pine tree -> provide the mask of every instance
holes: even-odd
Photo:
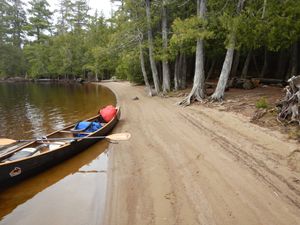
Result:
[[[29,22],[30,22],[28,26],[28,34],[31,36],[35,36],[38,41],[40,40],[45,31],[51,32],[51,24],[50,20],[53,13],[48,9],[49,7],[49,3],[45,0],[31,0],[29,3],[31,7],[28,11],[29,15]]]
[[[79,31],[86,28],[87,27],[90,16],[89,17],[88,13],[90,9],[88,5],[87,0],[76,0],[74,4],[73,3],[71,18],[71,22],[75,31]]]
[[[23,9],[24,3],[20,0],[0,0],[0,13],[1,11],[0,20],[1,18],[0,25],[0,75],[5,76],[10,76],[23,75],[25,68],[22,47],[24,40],[25,31],[24,28],[26,24],[26,17],[25,12]]]
[[[0,46],[7,42],[9,30],[8,15],[9,4],[8,4],[6,0],[0,0]]]
[[[62,34],[66,33],[70,28],[71,30],[71,19],[73,4],[71,1],[72,0],[60,0],[59,2],[58,17],[58,21],[56,25],[57,31],[58,34]]]
[[[25,3],[21,0],[8,0],[9,5],[8,9],[8,13],[9,31],[8,31],[11,36],[11,40],[12,44],[20,49],[21,49],[22,44],[24,39],[25,32],[26,20],[26,14],[24,8]]]

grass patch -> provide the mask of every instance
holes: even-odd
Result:
[[[261,97],[256,103],[255,106],[256,104],[256,108],[261,109],[267,109],[269,106],[267,101],[265,97]]]

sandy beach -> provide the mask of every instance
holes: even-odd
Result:
[[[272,224],[285,225],[300,224],[300,147],[296,141],[291,141],[277,132],[249,123],[249,119],[233,113],[225,112],[199,105],[183,108],[175,104],[179,99],[174,98],[148,97],[142,86],[132,86],[126,82],[112,82],[103,84],[115,92],[122,110],[122,117],[114,132],[129,132],[133,135],[130,141],[110,145],[110,157],[109,161],[107,195],[103,224],[108,225],[194,225],[198,224],[209,225],[217,224],[228,225],[260,225]],[[138,96],[138,100],[132,99]]]

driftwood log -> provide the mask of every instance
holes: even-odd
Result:
[[[265,85],[279,85],[283,87],[289,84],[284,80],[280,79],[261,78],[252,78],[252,80],[259,80],[259,83]]]
[[[284,89],[286,93],[285,96],[281,102],[279,106],[280,107],[280,111],[278,115],[278,120],[281,121],[287,120],[289,123],[293,122],[297,122],[300,126],[300,75],[296,76],[292,76],[288,81],[288,87],[287,85]]]

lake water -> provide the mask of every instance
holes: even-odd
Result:
[[[61,225],[68,224],[76,225],[83,224],[101,224],[105,200],[107,175],[106,173],[109,154],[107,141],[101,141],[80,154],[52,168],[13,186],[0,191],[0,225],[36,225],[40,224],[47,225],[57,224]],[[23,138],[39,137],[70,124],[96,114],[99,108],[109,104],[115,104],[115,98],[112,92],[108,89],[99,85],[87,84],[60,84],[38,83],[0,83],[0,137],[5,137],[17,139]]]
[[[42,83],[0,83],[0,137],[6,137],[18,139],[23,138],[38,137],[63,127],[67,124],[73,123],[81,119],[95,115],[100,107],[110,104],[114,104],[115,100],[114,96],[110,90],[100,85],[86,84],[76,84]]]

